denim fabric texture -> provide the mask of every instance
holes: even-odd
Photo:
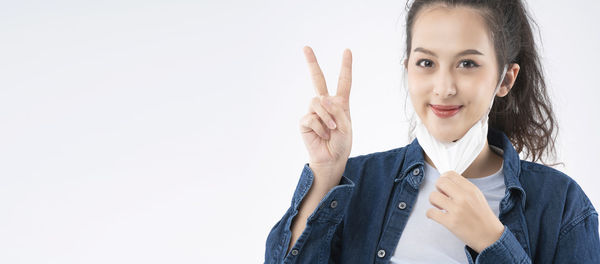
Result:
[[[304,166],[290,206],[281,219],[272,228],[266,240],[265,263],[388,263],[396,247],[409,216],[423,178],[424,156],[417,139],[405,147],[348,158],[340,183],[326,194],[309,218],[305,229],[288,254],[286,253],[291,237],[291,222],[298,212],[298,208],[311,186],[314,177],[308,163]],[[567,175],[551,167],[522,160],[505,134],[498,130],[490,127],[488,133],[488,143],[504,150],[503,159],[506,192],[501,202],[499,219],[505,226],[505,230],[499,239],[479,253],[465,245],[465,252],[469,263],[600,263],[600,239],[598,227],[598,214],[590,201],[578,184]]]

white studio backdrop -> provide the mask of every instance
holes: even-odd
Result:
[[[302,52],[304,44],[313,47],[329,84],[331,94],[335,92],[343,48],[351,48],[354,58],[351,108],[354,136],[351,157],[408,145],[404,92],[401,87],[401,61],[404,33],[405,1],[133,1],[1,1],[0,10],[0,263],[263,263],[266,235],[287,209],[307,156],[298,129],[298,122],[314,93]],[[600,40],[600,4],[596,1],[534,1],[528,2],[541,31],[543,64],[559,124],[558,159],[566,165],[557,167],[580,183],[596,208],[600,210],[600,182],[596,167],[599,163],[600,135],[598,68]]]

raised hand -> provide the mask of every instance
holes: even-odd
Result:
[[[308,113],[300,119],[300,131],[305,145],[308,151],[310,160],[308,165],[312,168],[316,168],[331,169],[336,168],[342,172],[350,153],[352,144],[352,131],[349,104],[349,98],[352,79],[352,55],[349,49],[344,49],[341,68],[336,95],[330,96],[326,84],[324,76],[319,66],[314,53],[310,47],[306,46],[302,49],[306,58],[316,94],[310,101]]]

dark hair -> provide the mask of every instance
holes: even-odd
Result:
[[[519,64],[520,69],[514,84],[509,93],[503,97],[496,97],[489,115],[489,126],[503,131],[511,141],[518,153],[525,151],[525,159],[531,158],[533,162],[540,161],[546,165],[545,158],[549,156],[556,158],[555,140],[558,129],[553,110],[547,91],[543,73],[530,24],[535,23],[526,10],[521,0],[414,0],[411,5],[408,1],[405,7],[408,11],[406,19],[406,59],[410,56],[412,33],[412,27],[417,14],[425,7],[440,4],[450,7],[465,6],[478,10],[486,22],[489,31],[489,35],[494,45],[499,69],[498,76],[502,73],[503,65],[513,63]],[[409,135],[413,132],[410,128]]]

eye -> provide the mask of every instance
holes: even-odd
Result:
[[[463,66],[467,68],[472,68],[480,66],[473,61],[471,60],[464,60],[459,63],[459,66]]]
[[[433,63],[433,62],[427,59],[423,59],[418,61],[417,61],[416,65],[418,66],[425,67],[430,67]]]

